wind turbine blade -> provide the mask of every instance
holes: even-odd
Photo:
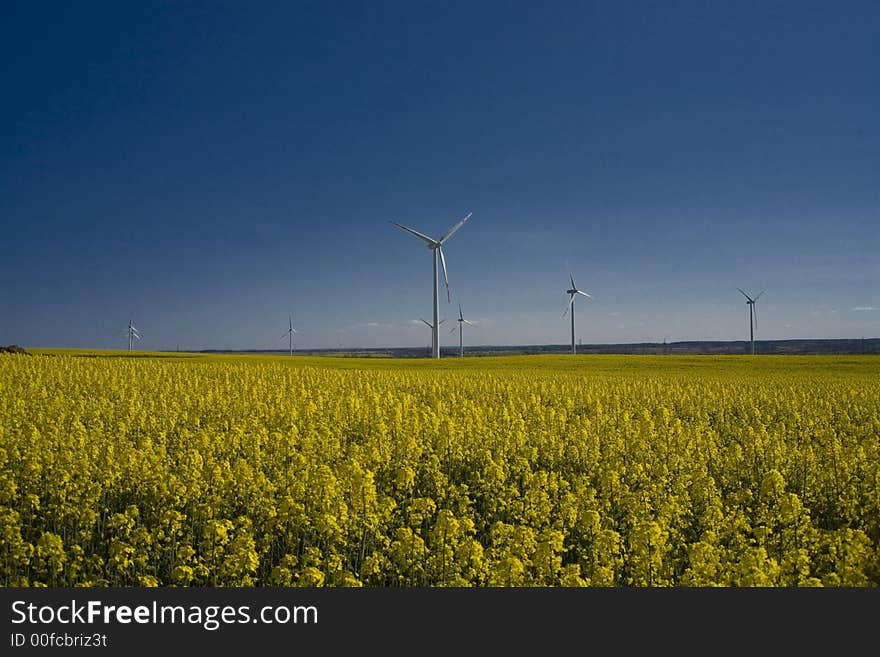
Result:
[[[462,320],[462,321],[467,324],[471,326],[476,326],[476,324],[475,323],[465,319]]]
[[[443,323],[447,320],[444,319],[440,319],[442,320],[439,320],[438,325]]]
[[[456,223],[439,241],[441,245],[453,235],[470,217],[473,213],[469,213]]]
[[[431,246],[439,245],[437,241],[425,235],[414,230],[399,224],[395,222],[389,222],[421,239]]]
[[[433,328],[433,325],[422,318],[420,317],[419,319],[426,325],[430,328]]]
[[[741,288],[737,288],[749,301],[753,301],[749,295],[744,292]]]
[[[758,327],[757,309],[756,304],[753,304],[752,310],[754,319],[754,326],[756,332]]]
[[[450,332],[451,333],[453,333],[457,330],[455,329],[457,328],[453,327]]]
[[[755,297],[754,301],[756,301],[763,295],[766,290],[763,290]]]
[[[285,333],[281,335],[279,339],[283,339],[289,335],[289,332],[285,332]]]
[[[459,304],[459,318],[462,319],[463,319],[463,315],[460,303]]]
[[[577,289],[576,285],[570,265],[568,260],[566,258],[565,264],[566,270],[569,275],[572,289]]]
[[[443,254],[442,247],[438,247],[439,256],[442,267],[444,279],[445,284],[447,293],[448,303],[451,302],[451,298],[447,273],[445,258]]]
[[[584,292],[579,290],[578,289],[576,293],[584,296],[590,298],[592,298],[590,294]]]
[[[575,298],[575,294],[571,294],[571,296],[570,300],[563,313],[563,317],[566,316],[568,311],[571,307],[573,303]]]

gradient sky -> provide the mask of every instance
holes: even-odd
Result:
[[[880,3],[872,2],[154,2],[6,2],[0,36],[0,222],[0,343],[37,347],[124,348],[129,317],[142,333],[142,349],[278,349],[291,312],[301,348],[428,346],[429,330],[417,318],[431,319],[431,254],[418,240],[389,224],[392,220],[438,237],[469,211],[473,217],[445,246],[453,303],[441,305],[443,345],[458,345],[452,329],[458,302],[477,327],[466,330],[465,344],[566,344],[567,262],[590,299],[577,301],[578,337],[583,343],[747,339],[748,307],[736,288],[760,292],[758,338],[880,337]]]

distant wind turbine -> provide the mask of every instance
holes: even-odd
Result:
[[[293,355],[293,341],[292,339],[294,334],[298,333],[298,331],[292,327],[292,315],[289,315],[289,329],[282,334],[281,339],[288,336],[289,342],[289,355]]]
[[[128,342],[128,350],[131,351],[132,349],[132,339],[141,340],[141,337],[138,331],[133,325],[130,319],[127,330]]]
[[[463,324],[467,324],[471,326],[475,326],[475,323],[465,319],[462,313],[461,305],[459,303],[459,310],[458,327],[460,342],[460,357],[463,357],[463,343],[462,330]],[[455,327],[449,332],[452,333],[456,331]]]
[[[576,354],[575,331],[575,314],[574,303],[576,295],[581,295],[591,299],[591,295],[578,289],[576,285],[571,271],[569,269],[569,273],[571,284],[571,288],[566,291],[570,296],[570,300],[563,314],[563,318],[570,310],[571,314],[571,346],[572,354]]]
[[[764,294],[765,290],[762,290],[758,295],[753,298],[740,288],[737,288],[747,300],[747,304],[750,312],[749,316],[750,332],[750,351],[751,355],[755,355],[755,350],[754,333],[757,328],[757,322],[756,303],[759,298]]]
[[[438,344],[436,341],[439,333],[435,330],[435,326],[424,319],[420,317],[419,319],[431,329],[432,340],[431,345],[432,352],[440,350],[434,348]],[[442,319],[438,321],[438,325],[443,323],[446,319]]]
[[[443,272],[444,281],[446,286],[448,302],[451,302],[447,272],[442,246],[470,217],[473,213],[469,213],[460,220],[442,237],[438,241],[412,229],[395,222],[389,222],[404,230],[424,241],[433,253],[433,315],[434,321],[432,327],[432,357],[440,359],[439,336],[438,329],[439,325],[438,272],[438,255]]]

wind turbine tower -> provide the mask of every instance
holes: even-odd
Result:
[[[292,338],[294,334],[298,333],[298,331],[292,327],[292,315],[289,315],[289,327],[287,331],[283,335],[282,333],[281,339],[287,336],[289,340],[289,355],[292,356],[293,352],[293,342]]]
[[[130,319],[127,330],[128,342],[128,351],[132,351],[132,339],[141,340],[141,337],[138,331],[133,325],[131,319]]]
[[[435,351],[435,347],[437,344],[436,339],[437,341],[438,334],[433,325],[424,319],[420,317],[419,319],[431,329],[431,336],[432,340],[431,345],[431,350],[432,356]],[[445,323],[445,319],[439,320],[439,324]],[[436,350],[439,351],[439,349]]]
[[[591,295],[578,289],[573,278],[573,274],[569,271],[571,284],[571,288],[566,291],[570,296],[570,300],[563,314],[563,318],[570,310],[571,316],[571,348],[572,354],[576,354],[575,329],[575,312],[574,303],[576,295],[581,295],[591,299]]]
[[[756,301],[763,295],[765,290],[762,290],[758,295],[753,298],[740,288],[737,288],[747,300],[747,304],[749,308],[750,348],[750,354],[755,355],[755,350],[754,333],[757,326]]]
[[[429,249],[433,252],[433,313],[432,336],[432,358],[440,358],[439,326],[438,271],[438,257],[443,271],[444,282],[446,286],[448,302],[451,302],[447,272],[442,246],[470,217],[473,213],[469,213],[460,220],[442,237],[438,241],[412,229],[395,222],[389,222],[404,230],[424,241]]]
[[[458,325],[460,348],[460,357],[463,357],[463,341],[462,332],[463,324],[467,324],[473,327],[475,324],[463,318],[461,306],[459,303],[459,312]],[[456,330],[454,327],[450,333],[454,332]]]

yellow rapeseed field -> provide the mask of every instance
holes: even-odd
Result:
[[[94,354],[60,351],[0,357],[0,580],[3,586],[729,586],[877,586],[880,581],[880,361],[877,357],[537,356],[427,360],[278,357]]]

